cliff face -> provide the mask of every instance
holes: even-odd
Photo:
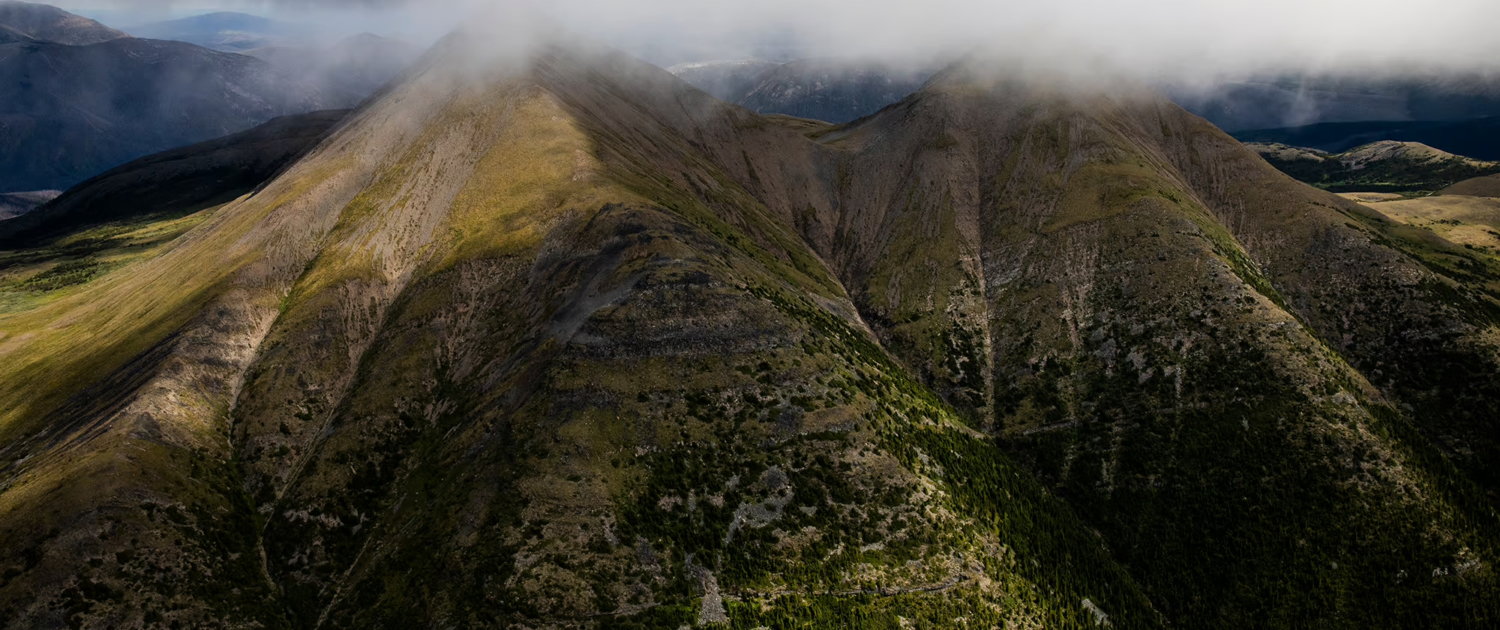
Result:
[[[1490,298],[1415,257],[1379,215],[1289,180],[1204,122],[1143,92],[1114,95],[951,70],[917,94],[852,127],[762,117],[715,100],[651,66],[589,47],[551,48],[522,62],[467,64],[473,43],[457,35],[268,185],[199,216],[197,226],[140,261],[0,312],[0,397],[21,402],[0,411],[1,618],[11,627],[229,624],[247,627],[674,627],[729,622],[735,627],[912,623],[922,627],[1198,627],[1243,624],[1361,627],[1494,619],[1493,510],[1464,472],[1481,479],[1486,460],[1463,456],[1489,434],[1457,409],[1417,412],[1426,395],[1491,398]],[[1481,362],[1471,378],[1427,391],[1414,351]],[[1380,334],[1399,324],[1416,338]]]

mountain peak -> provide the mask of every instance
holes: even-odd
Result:
[[[58,614],[90,627],[139,613],[181,623],[273,627],[581,627],[784,626],[1133,628],[1455,626],[1500,615],[1491,505],[1466,479],[1494,479],[1494,301],[1475,283],[1474,258],[1414,258],[1442,245],[1363,207],[1288,179],[1218,129],[1149,93],[1034,75],[945,76],[875,115],[841,126],[767,117],[718,101],[660,69],[602,47],[453,35],[279,175],[250,194],[180,220],[196,227],[129,264],[0,313],[0,406],[0,552],[0,613],[26,622]],[[97,268],[81,260],[27,277],[48,288]]]
[[[0,4],[0,38],[5,37],[5,30],[20,34],[35,40],[70,45],[88,45],[128,37],[125,33],[107,27],[93,20],[79,16],[49,5],[29,3],[12,0],[2,0]]]

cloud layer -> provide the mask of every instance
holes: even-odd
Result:
[[[1057,0],[587,0],[193,0],[81,0],[77,6],[111,11],[228,8],[282,16],[351,21],[369,29],[428,40],[460,25],[475,26],[524,6],[548,15],[570,30],[614,44],[658,63],[751,56],[857,56],[891,58],[929,57],[985,49],[999,54],[1070,63],[1102,61],[1152,74],[1204,74],[1267,68],[1376,68],[1437,66],[1481,70],[1500,58],[1500,40],[1489,32],[1500,22],[1500,2],[1481,0]]]

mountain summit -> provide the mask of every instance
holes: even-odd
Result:
[[[52,6],[7,0],[0,2],[0,44],[9,43],[20,40],[7,38],[7,33],[12,38],[23,37],[30,40],[70,45],[89,45],[129,37],[126,33],[111,29],[95,21],[62,10]]]
[[[22,627],[220,624],[249,627],[1077,627],[1479,627],[1496,620],[1494,473],[1495,303],[1472,271],[1370,210],[1288,179],[1214,127],[1145,91],[1105,91],[952,67],[900,102],[850,126],[759,115],[714,99],[661,70],[610,51],[579,45],[545,47],[527,57],[474,64],[475,38],[454,35],[275,179],[240,199],[193,216],[197,226],[144,258],[0,313],[0,397],[19,403],[0,410],[0,617]]]

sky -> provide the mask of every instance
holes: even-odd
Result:
[[[520,8],[544,14],[573,32],[625,49],[658,64],[730,58],[844,56],[907,59],[959,54],[976,50],[1072,63],[1105,63],[1146,73],[1196,75],[1266,69],[1374,69],[1435,67],[1486,70],[1500,67],[1500,40],[1490,32],[1500,21],[1500,0],[910,0],[183,0],[79,0],[59,5],[119,27],[217,10],[233,10],[324,25],[337,32],[369,31],[427,44],[462,24],[471,27],[497,23]]]

